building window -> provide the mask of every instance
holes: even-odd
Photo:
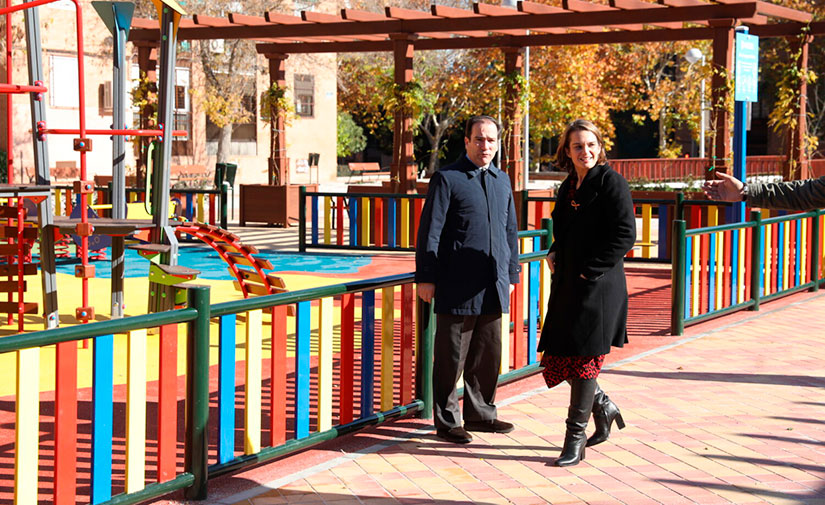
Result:
[[[303,74],[296,74],[294,80],[294,90],[296,114],[301,117],[314,117],[314,76]]]
[[[113,115],[113,104],[112,85],[112,81],[106,81],[99,85],[98,95],[99,107],[99,115],[103,116],[105,115]]]
[[[79,107],[79,95],[77,65],[77,58],[64,56],[50,55],[50,86],[47,94],[50,98],[50,104],[54,107],[75,108]]]

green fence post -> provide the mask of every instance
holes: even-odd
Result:
[[[417,303],[418,313],[418,322],[417,326],[419,346],[416,367],[417,374],[416,381],[416,397],[424,402],[420,413],[420,419],[431,419],[433,415],[433,384],[432,380],[434,347],[435,321],[432,303],[426,303],[419,299]]]
[[[306,187],[302,185],[299,188],[299,202],[298,200],[299,208],[299,252],[303,253],[306,252],[306,236],[305,238],[306,230]]]
[[[671,330],[672,335],[678,336],[684,334],[685,284],[686,248],[686,223],[683,219],[678,219],[673,221],[672,256],[672,297]]]
[[[762,270],[761,260],[763,251],[760,250],[761,234],[761,212],[757,210],[751,210],[751,219],[755,224],[752,234],[752,245],[751,249],[752,255],[750,264],[751,272],[751,298],[754,303],[750,310],[758,312],[762,289],[760,282],[760,274]]]
[[[819,245],[820,241],[819,237],[820,231],[819,221],[820,211],[816,209],[814,215],[812,222],[812,231],[811,235],[812,239],[811,250],[811,266],[810,277],[813,284],[811,291],[819,291],[819,286],[820,254]]]
[[[543,238],[542,244],[542,248],[546,250],[549,249],[553,242],[553,223],[552,219],[548,218],[543,218],[541,224],[541,228],[547,233]]]
[[[684,192],[678,192],[676,196],[676,201],[674,219],[684,220]]]
[[[188,307],[197,310],[198,318],[188,324],[187,367],[186,436],[185,441],[185,470],[194,476],[194,483],[184,492],[187,499],[204,500],[207,496],[207,483],[208,473],[207,458],[208,444],[209,392],[210,308],[210,290],[208,286],[193,286],[187,289]]]
[[[228,229],[228,185],[223,183],[220,186],[220,218],[221,228]]]

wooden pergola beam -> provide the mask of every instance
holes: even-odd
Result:
[[[424,36],[436,33],[452,33],[458,31],[485,31],[492,32],[504,29],[568,28],[574,26],[601,27],[607,25],[655,24],[665,22],[685,22],[727,18],[738,19],[751,18],[757,15],[764,2],[745,2],[725,5],[707,5],[662,9],[653,7],[633,10],[604,10],[589,12],[568,12],[525,16],[518,14],[495,16],[481,16],[473,18],[440,18],[431,16],[426,19],[395,19],[380,21],[313,23],[266,26],[240,26],[180,28],[178,34],[180,40],[227,38],[232,39],[245,39],[305,37],[334,37],[394,33],[418,34]],[[130,40],[156,40],[160,37],[159,30],[131,30]]]
[[[623,43],[646,42],[659,42],[689,40],[708,40],[713,38],[713,29],[706,27],[696,27],[674,30],[648,30],[638,31],[586,33],[542,34],[515,37],[509,36],[481,38],[423,39],[414,41],[415,50],[471,49],[540,46],[554,46]],[[379,42],[343,42],[331,43],[327,42],[292,44],[257,44],[258,53],[285,52],[300,54],[307,54],[331,52],[379,52],[392,50],[392,44],[389,40]]]

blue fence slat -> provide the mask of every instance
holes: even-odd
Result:
[[[529,266],[528,305],[528,364],[532,364],[537,361],[536,350],[536,346],[538,319],[540,276],[541,261],[530,261]],[[541,250],[541,246],[540,237],[535,237],[533,241],[533,251]]]
[[[185,208],[185,213],[187,220],[192,221],[194,214],[194,208],[193,201],[194,195],[188,192],[185,196],[185,200],[186,204],[185,203],[186,210]]]
[[[396,212],[398,199],[394,198],[388,198],[388,209],[387,207],[388,216],[387,220],[388,224],[388,245],[393,248],[396,247],[397,221]]]
[[[311,328],[310,326],[311,306],[310,300],[297,303],[296,328],[295,373],[296,388],[295,397],[296,412],[295,417],[295,433],[296,439],[304,438],[309,435],[309,429],[310,419],[309,415],[310,379]]]
[[[659,234],[658,243],[658,259],[667,259],[668,257],[667,250],[670,243],[669,238],[670,227],[669,214],[669,205],[658,205],[658,236]]]
[[[374,383],[374,353],[375,337],[374,333],[375,327],[375,291],[364,291],[362,295],[361,350],[361,396],[360,401],[361,413],[361,417],[367,417],[373,413]]]
[[[358,246],[358,215],[359,197],[350,197],[349,200],[350,227],[349,234],[349,240],[350,246]]]
[[[218,463],[224,463],[234,459],[235,415],[236,335],[236,314],[219,317],[219,337],[218,390]]]
[[[319,220],[318,216],[319,212],[318,203],[318,196],[312,196],[310,209],[311,215],[311,243],[314,245],[318,245],[319,235]]]
[[[112,447],[113,425],[113,335],[106,335],[95,338],[93,346],[93,404],[91,498],[91,503],[95,504],[107,501],[111,498],[112,482]]]

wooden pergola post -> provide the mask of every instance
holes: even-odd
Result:
[[[289,182],[289,168],[288,164],[285,128],[286,119],[284,110],[279,107],[277,115],[271,115],[270,120],[271,133],[270,142],[270,153],[268,161],[268,184],[272,185],[287,186]],[[269,65],[270,90],[274,85],[285,90],[286,82],[285,62],[289,55],[277,54],[265,54]]]
[[[712,20],[708,23],[714,28],[713,45],[713,58],[714,72],[712,78],[711,117],[711,127],[714,137],[714,143],[711,154],[714,171],[729,172],[729,160],[732,160],[730,117],[727,105],[733,90],[729,84],[733,78],[733,58],[735,30],[735,22],[732,18],[722,20]],[[713,178],[714,173],[706,172],[706,178]]]
[[[800,37],[794,37],[789,41],[791,54],[801,53],[799,59],[791,64],[795,64],[799,73],[802,77],[799,82],[799,100],[793,104],[793,114],[797,120],[795,126],[789,130],[789,138],[787,150],[787,158],[783,166],[783,180],[790,180],[806,179],[811,177],[809,161],[806,154],[807,116],[807,81],[806,77],[809,45],[813,38],[811,35]]]
[[[414,161],[414,151],[412,121],[408,111],[402,110],[395,110],[394,117],[393,153],[391,169],[391,193],[416,193],[417,167]],[[400,91],[405,89],[413,79],[413,68],[414,42],[418,36],[412,34],[389,34],[392,43],[394,59],[394,82]]]
[[[522,114],[520,100],[522,91],[516,81],[511,79],[506,84],[504,104],[503,131],[502,147],[504,151],[502,159],[502,169],[508,173],[514,193],[524,190],[522,150]],[[507,76],[521,75],[523,67],[523,53],[522,48],[516,47],[503,48],[505,60],[505,72]]]
[[[157,43],[137,42],[136,45],[138,52],[138,64],[141,77],[145,75],[148,82],[157,82],[157,74],[156,70],[157,64]],[[152,138],[144,136],[139,136],[136,143],[139,151],[136,154],[136,167],[137,183],[138,187],[142,187],[144,183],[147,173],[148,161],[147,154]],[[139,111],[139,129],[151,129],[155,126],[150,119],[152,115],[147,105]]]

